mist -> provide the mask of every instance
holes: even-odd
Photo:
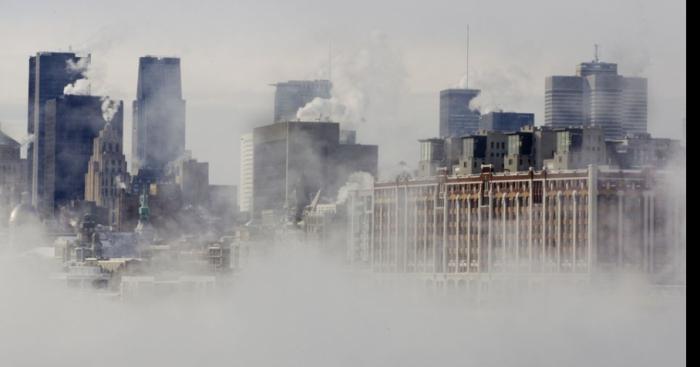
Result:
[[[419,366],[455,363],[465,366],[589,366],[632,366],[685,365],[685,294],[664,297],[633,277],[602,287],[567,287],[555,285],[532,292],[511,292],[507,296],[485,298],[479,306],[454,293],[426,289],[416,282],[350,271],[314,248],[285,240],[268,249],[264,257],[255,255],[231,285],[208,295],[177,294],[146,300],[122,301],[107,299],[94,292],[73,290],[50,283],[47,276],[54,267],[39,265],[46,261],[30,253],[2,256],[0,287],[5,295],[0,305],[0,354],[5,365],[20,366],[41,365],[72,366],[77,364],[182,366],[223,364],[269,366]]]
[[[477,0],[395,1],[224,1],[65,2],[4,0],[0,6],[0,117],[2,130],[21,144],[23,156],[34,136],[27,133],[28,57],[39,51],[70,51],[91,57],[65,66],[82,77],[64,87],[63,94],[100,96],[100,106],[77,115],[96,115],[124,130],[121,148],[131,166],[133,119],[140,56],[174,56],[181,60],[182,98],[156,110],[182,109],[186,154],[209,164],[208,185],[239,184],[240,136],[273,121],[274,88],[269,84],[291,80],[331,79],[331,99],[315,99],[297,111],[298,120],[339,122],[342,129],[357,130],[357,144],[378,145],[378,175],[351,170],[345,183],[339,181],[337,195],[313,190],[325,205],[342,207],[354,190],[370,190],[380,181],[398,182],[411,176],[420,159],[418,140],[438,136],[439,93],[442,89],[467,86],[481,91],[471,104],[483,114],[497,110],[534,113],[536,126],[544,124],[544,79],[550,75],[572,75],[578,63],[593,60],[593,44],[601,44],[601,61],[618,63],[620,75],[648,78],[648,131],[655,137],[681,138],[686,109],[686,4],[676,0],[665,3],[639,0],[574,2],[547,0],[501,3]],[[572,281],[563,274],[478,274],[476,291],[448,285],[446,272],[403,273],[372,269],[367,263],[351,264],[345,257],[346,245],[331,233],[333,240],[305,241],[299,222],[295,231],[263,229],[260,237],[246,242],[240,265],[225,275],[206,274],[214,286],[131,295],[123,289],[71,288],[64,277],[66,268],[55,248],[56,228],[36,220],[12,227],[9,203],[0,202],[0,366],[191,366],[195,365],[284,366],[686,366],[686,152],[658,171],[657,183],[671,208],[652,242],[669,247],[671,255],[658,274],[664,285],[643,271],[622,272]],[[151,212],[153,226],[160,229],[162,243],[207,242],[217,229],[205,221],[214,215],[192,204],[187,211],[169,213],[167,207]],[[170,258],[159,265],[173,269],[153,275],[169,280],[192,264]],[[470,26],[469,71],[466,67],[466,25]],[[297,159],[303,169],[318,165],[312,159]],[[127,190],[129,184],[117,176],[116,187]],[[236,229],[247,229],[250,222],[241,220]],[[641,213],[623,213],[628,220]],[[111,242],[104,251],[118,251]],[[162,153],[169,147],[153,146]]]

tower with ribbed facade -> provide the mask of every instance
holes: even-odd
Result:
[[[606,139],[620,139],[626,136],[647,132],[647,79],[637,77],[625,77],[618,74],[617,64],[598,61],[598,56],[592,61],[579,64],[576,69],[576,76],[548,76],[545,81],[545,125],[556,128],[590,126],[597,126],[601,128]]]
[[[136,173],[143,169],[147,169],[156,173],[156,177],[163,176],[169,164],[182,157],[185,152],[185,102],[182,97],[180,58],[166,57],[145,56],[139,59],[137,97],[133,104],[132,159],[132,172]]]
[[[108,220],[110,224],[117,224],[117,207],[121,190],[126,189],[129,179],[125,157],[123,153],[122,135],[108,122],[93,142],[93,153],[90,159],[85,177],[85,200],[95,202],[97,206],[108,209]]]

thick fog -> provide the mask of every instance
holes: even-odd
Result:
[[[390,178],[417,165],[420,139],[438,135],[438,91],[466,84],[466,27],[470,26],[469,87],[483,90],[474,103],[478,109],[534,112],[537,125],[544,123],[544,77],[574,74],[576,64],[593,59],[593,44],[601,44],[601,61],[618,63],[621,75],[646,77],[649,81],[649,132],[656,137],[681,138],[686,109],[685,3],[680,1],[562,2],[553,0],[492,2],[478,0],[398,1],[287,1],[108,2],[0,0],[0,119],[2,130],[26,144],[28,57],[39,51],[73,51],[92,56],[84,77],[65,87],[65,93],[103,95],[101,112],[106,120],[124,121],[124,152],[131,163],[132,102],[136,94],[138,57],[150,55],[181,57],[183,98],[186,102],[186,147],[198,160],[209,162],[211,184],[238,184],[239,172],[239,138],[256,127],[272,123],[274,88],[268,85],[280,81],[331,77],[334,85],[330,101],[314,101],[299,111],[300,119],[326,115],[357,132],[357,143],[378,145],[380,178]],[[14,233],[0,233],[0,366],[421,366],[685,366],[686,344],[685,286],[654,287],[640,274],[575,286],[552,279],[537,289],[511,287],[502,292],[486,292],[475,299],[458,290],[425,287],[424,282],[395,274],[374,274],[363,268],[353,268],[317,246],[287,238],[257,243],[243,267],[211,292],[166,294],[126,300],[103,291],[71,289],[59,278],[60,264],[37,222]],[[678,159],[661,180],[678,204],[685,202],[685,160]],[[668,220],[684,239],[667,271],[682,269],[680,283],[685,284],[685,216]],[[338,201],[352,188],[363,187],[368,177],[356,173],[340,191]]]
[[[102,298],[98,293],[70,290],[50,283],[40,261],[29,253],[18,258],[3,256],[0,273],[0,288],[4,294],[0,303],[0,352],[4,366],[147,365],[176,366],[209,365],[290,366],[417,366],[452,364],[463,366],[683,366],[685,357],[685,298],[654,292],[637,279],[627,279],[598,288],[551,287],[534,292],[516,292],[506,297],[487,299],[479,306],[448,292],[429,292],[412,282],[386,279],[383,283],[365,274],[349,271],[307,246],[286,241],[262,259],[252,258],[247,270],[238,275],[232,285],[216,293],[201,296],[173,295],[151,300],[123,302]]]

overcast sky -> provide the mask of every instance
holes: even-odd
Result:
[[[0,119],[4,131],[21,140],[26,130],[28,57],[38,51],[90,51],[94,70],[93,90],[125,101],[125,149],[130,150],[131,102],[135,97],[138,57],[149,54],[178,56],[182,59],[183,91],[187,104],[187,146],[199,160],[210,161],[210,182],[220,184],[238,184],[239,135],[272,120],[273,88],[267,84],[282,80],[326,77],[330,41],[334,83],[361,96],[365,121],[357,123],[359,142],[380,144],[380,167],[389,173],[401,159],[414,166],[418,158],[417,139],[438,134],[438,90],[458,84],[466,69],[466,26],[470,26],[470,87],[483,89],[482,107],[535,113],[538,124],[543,122],[545,76],[573,74],[577,63],[593,59],[593,43],[601,44],[601,60],[618,63],[620,74],[649,78],[649,131],[656,136],[680,138],[686,107],[686,10],[684,1],[469,1],[381,1],[373,0],[335,1],[209,1],[22,1],[0,0]]]

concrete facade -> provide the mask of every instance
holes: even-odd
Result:
[[[127,190],[130,182],[130,177],[127,171],[127,165],[123,150],[122,137],[108,122],[93,142],[93,152],[90,158],[85,176],[85,200],[93,202],[99,207],[107,209],[108,224],[116,225],[120,222],[118,209],[120,192]]]
[[[447,176],[401,182],[382,182],[375,184],[372,199],[371,230],[368,266],[377,272],[455,275],[463,279],[501,274],[557,274],[579,276],[585,279],[609,272],[635,272],[649,275],[660,281],[669,279],[678,270],[673,266],[684,259],[685,237],[674,228],[684,223],[669,223],[684,210],[681,202],[671,197],[676,194],[666,192],[655,183],[665,174],[640,171],[608,171],[590,165],[587,169],[554,173],[539,172],[500,174],[487,173],[463,177]],[[350,242],[349,247],[355,248],[361,244]]]
[[[254,153],[253,144],[253,136],[252,132],[247,134],[243,134],[240,139],[240,167],[238,201],[241,213],[242,212],[250,213],[252,209],[253,193],[253,168]]]

